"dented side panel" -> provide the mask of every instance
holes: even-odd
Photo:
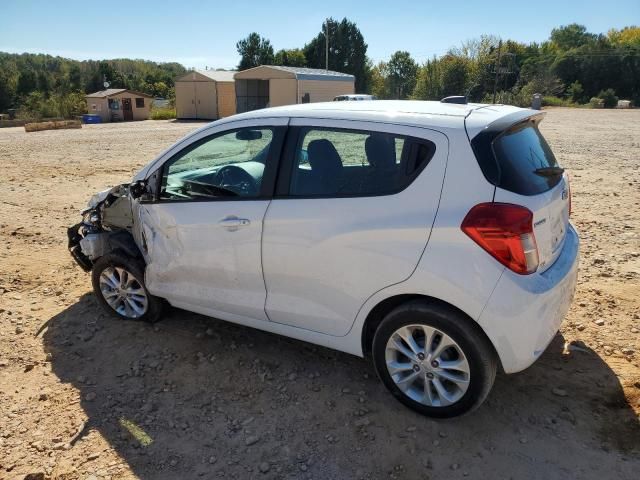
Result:
[[[263,278],[261,256],[261,241],[263,221],[269,201],[265,200],[247,201],[191,202],[140,204],[136,203],[134,207],[136,218],[134,235],[147,263],[145,281],[150,293],[182,306],[202,307],[215,311],[261,320],[268,320],[264,310],[266,291]],[[229,226],[227,220],[234,217],[247,221],[239,226]]]

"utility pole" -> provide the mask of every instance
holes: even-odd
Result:
[[[325,22],[325,38],[326,42],[325,49],[325,70],[328,71],[329,51],[329,30],[328,19],[326,19]]]
[[[499,76],[501,57],[501,53],[502,41],[500,38],[498,48],[498,55],[495,70],[495,78],[493,96],[493,102],[491,103],[495,104],[496,102],[496,97],[498,81]]]

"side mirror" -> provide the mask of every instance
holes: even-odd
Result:
[[[129,188],[129,192],[132,198],[136,199],[147,193],[147,180],[139,180],[130,184]]]

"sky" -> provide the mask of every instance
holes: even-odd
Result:
[[[592,0],[480,1],[454,2],[422,0],[351,1],[347,0],[295,1],[240,0],[222,1],[187,0],[107,0],[100,1],[90,0],[0,0],[0,51],[15,53],[45,53],[76,59],[138,58],[162,62],[176,61],[188,68],[234,68],[240,60],[235,48],[236,42],[254,31],[269,39],[275,49],[301,47],[319,33],[325,18],[341,19],[345,17],[356,23],[368,45],[368,56],[376,62],[388,59],[396,50],[406,50],[421,63],[434,55],[441,55],[453,46],[459,46],[462,41],[488,34],[523,42],[542,41],[548,38],[552,28],[571,23],[584,24],[590,32],[605,33],[610,29],[640,23],[640,0]]]

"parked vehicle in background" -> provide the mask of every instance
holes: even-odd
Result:
[[[509,374],[525,369],[539,357],[554,336],[571,303],[576,286],[579,239],[569,220],[570,198],[568,179],[538,129],[543,113],[509,106],[433,102],[379,101],[371,104],[331,102],[258,110],[213,122],[179,141],[138,173],[132,182],[98,194],[85,210],[83,221],[69,229],[70,253],[85,270],[92,272],[94,292],[105,309],[121,319],[158,321],[164,303],[221,319],[311,342],[360,356],[370,356],[383,384],[404,404],[425,415],[444,418],[459,415],[480,405],[489,393],[498,368]]]
[[[335,101],[358,101],[373,100],[377,100],[377,97],[373,95],[359,94],[344,94],[346,95],[341,95],[337,96],[332,100]]]

